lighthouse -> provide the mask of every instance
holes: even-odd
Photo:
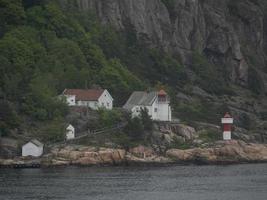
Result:
[[[233,120],[232,116],[228,113],[227,112],[221,120],[222,125],[223,123],[223,140],[231,140],[231,132],[233,121]]]

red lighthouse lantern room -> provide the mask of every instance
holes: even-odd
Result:
[[[231,140],[231,135],[233,120],[232,116],[228,113],[227,112],[221,120],[222,125],[223,123],[223,140]]]

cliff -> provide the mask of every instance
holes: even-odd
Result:
[[[192,54],[198,52],[204,55],[214,64],[227,69],[229,79],[231,82],[246,86],[248,84],[249,68],[255,67],[261,72],[266,70],[267,36],[266,14],[265,9],[266,2],[254,0],[238,0],[234,1],[230,0],[178,0],[174,1],[168,0],[77,0],[78,5],[81,10],[94,10],[102,23],[112,25],[115,29],[124,31],[131,26],[136,33],[137,37],[140,42],[152,48],[160,48],[181,59],[183,63],[190,66]],[[266,85],[267,81],[266,73],[260,73]]]

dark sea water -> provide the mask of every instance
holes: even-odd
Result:
[[[18,200],[22,199],[31,200],[63,200],[61,199],[72,200],[142,200],[267,200],[267,164],[251,164],[247,165],[215,166],[175,166],[153,167],[104,167],[78,168],[34,169],[0,169],[0,200]]]

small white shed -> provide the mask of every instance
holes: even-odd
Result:
[[[39,141],[35,139],[32,140],[22,146],[22,156],[31,156],[38,157],[42,155],[43,154],[43,150],[44,144],[43,144]]]
[[[69,124],[66,129],[66,140],[69,140],[75,138],[75,128],[70,124]]]

